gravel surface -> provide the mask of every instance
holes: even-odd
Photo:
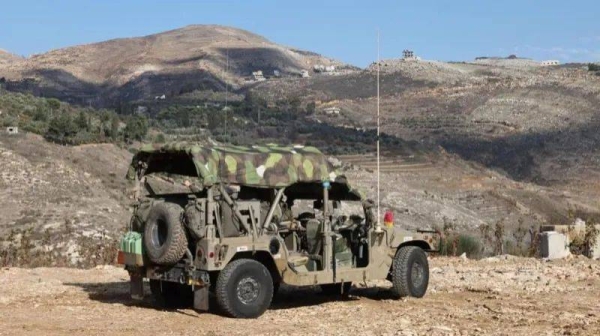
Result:
[[[392,300],[387,282],[355,284],[348,300],[334,300],[323,296],[314,288],[283,288],[270,310],[257,320],[239,320],[223,317],[216,311],[200,314],[190,309],[164,311],[155,307],[150,299],[136,304],[129,299],[126,271],[116,267],[102,266],[88,270],[53,268],[24,269],[6,268],[0,270],[0,335],[71,335],[75,334],[98,335],[137,335],[141,334],[164,335],[235,335],[239,334],[296,335],[422,335],[600,335],[600,305],[597,299],[600,294],[600,262],[579,258],[550,262],[531,259],[501,256],[475,261],[458,258],[432,258],[430,290],[423,299]]]

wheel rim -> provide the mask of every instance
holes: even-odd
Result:
[[[245,304],[249,304],[256,300],[259,294],[260,290],[260,284],[254,278],[250,277],[246,277],[239,281],[237,287],[237,296],[240,301]]]
[[[411,282],[414,288],[418,288],[422,286],[424,279],[424,267],[418,262],[414,262],[411,268],[411,272],[410,279],[411,277]]]
[[[152,241],[154,245],[159,247],[163,246],[167,239],[168,231],[168,230],[167,226],[165,222],[161,220],[158,220],[156,224],[152,229]]]

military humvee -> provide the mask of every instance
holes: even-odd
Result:
[[[317,148],[301,146],[208,146],[186,143],[144,147],[134,156],[127,177],[136,181],[138,195],[128,232],[121,241],[119,262],[124,264],[130,275],[132,297],[139,299],[144,297],[143,278],[149,279],[150,289],[157,302],[170,307],[188,299],[197,310],[208,310],[209,293],[213,293],[220,308],[232,317],[251,318],[260,316],[269,306],[280,285],[307,286],[319,285],[324,293],[334,295],[347,295],[352,282],[363,282],[374,279],[389,279],[396,296],[422,297],[427,291],[429,274],[426,252],[435,250],[439,237],[434,231],[407,232],[388,221],[383,226],[374,214],[375,205],[350,186],[345,177],[337,175],[325,156]],[[347,216],[348,210],[354,208],[355,212]]]

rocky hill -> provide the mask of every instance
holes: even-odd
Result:
[[[130,201],[124,177],[130,156],[128,152],[110,144],[86,145],[74,147],[51,144],[39,136],[31,134],[4,135],[0,136],[0,191],[0,252],[0,262],[11,264],[46,265],[90,265],[106,262],[100,259],[105,251],[109,259],[117,238],[128,222]]]
[[[574,182],[591,179],[595,183],[596,148],[600,141],[594,130],[600,121],[598,107],[600,100],[600,78],[582,66],[546,67],[535,65],[524,66],[522,62],[512,67],[508,62],[522,60],[506,60],[500,65],[433,62],[404,62],[400,60],[382,61],[381,86],[382,131],[407,140],[414,140],[435,146],[441,145],[447,150],[490,167],[502,170],[512,178],[544,184],[567,180]],[[343,76],[319,77],[294,81],[266,82],[253,89],[265,97],[294,95],[318,102],[317,111],[333,106],[340,108],[340,115],[334,118],[321,114],[321,120],[336,124],[371,128],[375,126],[376,98],[376,79],[374,66],[363,71]]]
[[[584,218],[600,217],[599,127],[600,123],[600,77],[580,65],[544,67],[531,60],[509,59],[468,62],[404,61],[396,59],[381,61],[381,126],[386,135],[382,171],[384,182],[382,193],[383,206],[394,210],[401,226],[415,227],[452,225],[466,231],[504,221],[513,227],[524,224],[527,229],[546,223],[565,223],[574,215]],[[310,53],[279,46],[249,32],[218,26],[190,26],[185,28],[146,37],[116,40],[58,50],[0,66],[0,76],[6,75],[9,83],[30,76],[36,77],[30,84],[71,101],[99,97],[105,103],[115,99],[141,100],[164,94],[169,98],[152,103],[159,109],[187,108],[186,127],[193,133],[207,125],[194,123],[204,98],[187,92],[208,89],[222,90],[226,82],[237,91],[236,100],[250,105],[231,109],[229,129],[240,139],[280,139],[317,144],[331,154],[342,154],[340,163],[357,186],[374,195],[374,158],[364,152],[374,152],[373,137],[376,118],[376,67],[337,73],[333,76],[314,72],[309,78],[291,77],[301,69],[311,69],[314,64],[338,64],[332,60]],[[70,173],[71,179],[55,179],[43,186],[46,202],[59,202],[65,196],[69,205],[77,202],[108,229],[127,219],[122,182],[123,165],[127,164],[129,152],[109,145],[66,147],[50,145],[29,136],[22,140],[2,140],[4,164],[10,172],[5,183],[8,188],[5,227],[45,227],[47,215],[27,212],[37,200],[29,187],[28,176],[55,177],[54,171]],[[243,78],[259,68],[265,72],[280,70],[285,76],[247,85]],[[58,221],[75,218],[67,206],[44,205],[42,211],[60,210]],[[258,130],[250,137],[239,136],[245,129]],[[105,203],[112,212],[103,213],[95,207]],[[86,199],[86,190],[94,190],[96,198]],[[338,113],[326,113],[325,108],[337,108]],[[48,150],[33,157],[39,148]],[[217,103],[214,112],[222,111]]]
[[[329,65],[340,63],[314,53],[299,50],[275,44],[262,37],[244,30],[214,25],[193,25],[179,29],[142,37],[116,39],[103,42],[54,50],[19,61],[0,63],[0,77],[17,82],[11,86],[16,90],[28,90],[48,96],[53,96],[63,100],[85,104],[104,105],[114,105],[122,101],[152,98],[164,95],[170,97],[196,90],[223,90],[226,83],[234,90],[240,87],[251,73],[258,70],[269,76],[277,69],[281,75],[298,75],[302,69],[311,70],[315,64]]]
[[[0,67],[7,65],[14,64],[23,60],[21,57],[10,53],[4,50],[0,49]]]

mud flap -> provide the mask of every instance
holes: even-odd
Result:
[[[208,311],[209,309],[209,287],[207,286],[195,286],[194,289],[194,300],[193,305],[195,310],[200,311]]]
[[[144,290],[143,277],[140,275],[134,274],[136,275],[130,275],[130,292],[132,299],[139,300],[143,300],[144,296]]]

